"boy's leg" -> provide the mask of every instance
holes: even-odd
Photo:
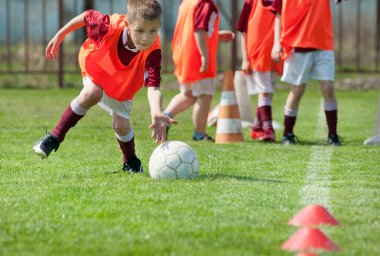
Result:
[[[115,113],[113,113],[113,123],[112,123],[119,146],[122,152],[123,160],[122,158],[123,164],[123,171],[130,172],[143,172],[141,161],[137,157],[135,152],[134,133],[133,129],[131,128],[129,120],[124,117],[122,117]]]
[[[333,81],[320,81],[320,88],[324,98],[324,107],[326,118],[328,129],[328,143],[331,145],[341,145],[340,139],[337,133],[338,111],[338,103],[335,95],[335,91],[333,83]]]
[[[192,95],[192,91],[190,90],[185,90],[187,91],[183,91],[175,96],[173,98],[169,103],[164,112],[166,114],[172,118],[181,112],[187,109],[193,105],[196,102],[197,98]]]
[[[273,94],[271,93],[262,93],[260,94],[259,95],[259,101],[258,103],[260,115],[263,127],[263,135],[262,140],[265,141],[270,142],[274,142],[275,140],[275,132],[273,128],[272,121],[272,106],[271,108]]]
[[[75,126],[80,119],[84,116],[89,108],[97,103],[101,98],[103,94],[103,90],[98,86],[94,84],[89,82],[82,90],[80,94],[77,98],[73,100],[62,115],[60,120],[54,129],[49,133],[40,139],[33,147],[34,152],[38,155],[44,158],[48,157],[52,150],[57,150],[60,144],[64,139],[66,134],[71,128]]]
[[[194,138],[192,139],[199,140],[203,139],[206,133],[207,120],[208,114],[209,113],[212,99],[213,95],[200,95],[197,100],[194,106],[193,113],[194,134]]]
[[[306,84],[302,84],[301,86],[291,85],[291,91],[288,96],[285,107],[284,120],[284,129],[282,143],[285,144],[295,144],[294,134],[293,130],[295,125],[298,113],[299,105],[306,88]]]

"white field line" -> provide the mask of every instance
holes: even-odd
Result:
[[[311,148],[310,159],[308,163],[307,170],[305,176],[305,182],[303,187],[300,191],[300,201],[301,205],[306,206],[312,204],[318,204],[322,205],[327,208],[329,208],[329,198],[331,179],[330,171],[331,159],[332,154],[333,150],[331,146],[312,146]],[[322,100],[317,122],[315,134],[316,138],[321,138],[327,137],[325,130],[326,119],[325,117],[323,100]]]

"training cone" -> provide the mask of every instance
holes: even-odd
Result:
[[[333,251],[333,250],[337,251],[339,250],[338,246],[327,237],[323,232],[316,228],[305,227],[300,229],[281,246],[282,250],[297,251]]]
[[[239,112],[242,123],[242,127],[251,127],[253,123],[254,117],[253,118],[252,106],[250,96],[248,92],[247,83],[247,75],[242,71],[235,71],[234,76],[234,87],[235,87],[237,103],[239,108]]]
[[[339,223],[323,206],[319,205],[309,205],[303,209],[295,216],[288,223],[289,225],[299,227],[315,227],[321,225],[330,225],[334,226],[339,225]]]
[[[240,116],[238,107],[235,95],[233,81],[233,71],[225,71],[220,105],[220,109],[218,115],[215,143],[219,144],[244,141]]]
[[[318,254],[314,253],[300,253],[296,254],[296,256],[318,256]]]

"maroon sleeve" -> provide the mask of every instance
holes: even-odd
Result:
[[[212,13],[218,13],[216,6],[214,5],[212,1],[208,0],[201,0],[197,5],[194,14],[194,31],[201,30],[203,30],[208,31],[209,27],[209,23]]]
[[[271,7],[272,12],[281,14],[282,10],[282,2],[284,1],[280,0],[274,0],[272,4],[272,9]]]
[[[97,42],[100,42],[107,33],[109,30],[110,19],[109,15],[106,15],[98,11],[92,10],[88,10],[87,12],[86,10],[84,17],[84,21],[86,25],[87,33],[87,37]]]
[[[248,24],[249,17],[252,9],[253,4],[253,0],[246,0],[246,2],[245,2],[240,15],[237,26],[237,31],[244,32],[246,33],[247,32]]]
[[[147,58],[146,63],[147,78],[145,79],[144,86],[149,87],[158,87],[160,86],[161,76],[161,62],[162,56],[161,51],[162,50],[159,49],[152,51]]]

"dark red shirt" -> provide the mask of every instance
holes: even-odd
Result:
[[[218,14],[218,12],[217,8],[214,3],[210,0],[200,0],[195,8],[193,20],[194,20],[194,31],[201,30],[209,31],[209,28],[214,28],[214,24],[210,24],[210,20],[212,16],[213,13]]]
[[[89,10],[85,12],[84,19],[86,26],[87,33],[87,37],[99,43],[102,40],[109,30],[110,22],[110,16],[94,10]],[[161,77],[160,73],[161,69],[161,58],[162,60],[161,50],[158,49],[151,52],[147,58],[145,68],[146,68],[147,76],[144,83],[145,87],[159,87],[160,85]],[[128,49],[123,46],[122,32],[118,42],[118,56],[123,65],[127,66],[133,58],[138,53]]]

